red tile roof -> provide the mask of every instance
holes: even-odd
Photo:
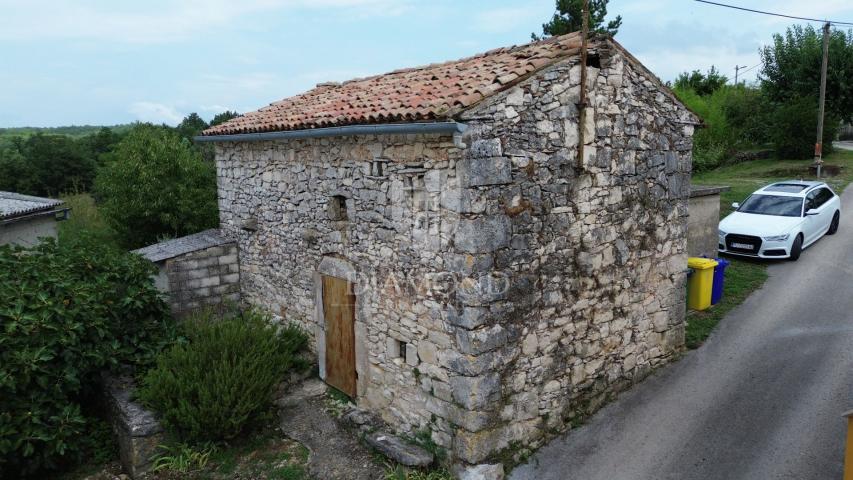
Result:
[[[302,94],[288,98],[206,130],[203,135],[215,135],[296,130],[346,125],[439,120],[448,118],[483,99],[520,81],[533,72],[564,58],[578,53],[581,41],[579,34],[574,33],[518,46],[497,49],[475,56],[449,62],[399,70],[384,74],[345,82],[341,84],[322,84]]]

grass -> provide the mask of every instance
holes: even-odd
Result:
[[[181,444],[172,444],[162,448],[159,456],[154,463],[162,467],[144,475],[145,480],[224,480],[241,479],[264,480],[308,480],[312,478],[308,472],[309,451],[298,442],[283,438],[271,431],[265,431],[229,444],[208,445],[195,447]],[[94,471],[92,465],[85,469],[81,468],[62,476],[62,480],[111,480],[120,472],[120,467],[115,461]]]
[[[808,170],[812,160],[787,160],[765,159],[752,161],[724,167],[709,171],[695,174],[692,179],[693,185],[724,185],[731,186],[730,190],[721,194],[721,218],[731,213],[731,203],[736,202],[741,202],[754,191],[763,186],[776,181],[794,179],[815,180]],[[824,158],[825,165],[833,165],[842,167],[841,173],[837,176],[822,178],[839,194],[853,179],[853,151],[836,151]]]
[[[757,260],[729,258],[725,259],[731,263],[726,270],[723,297],[720,302],[709,309],[704,311],[687,311],[686,346],[691,349],[698,348],[710,334],[721,319],[731,310],[742,303],[752,292],[761,287],[767,278],[766,265]]]
[[[731,203],[741,202],[751,193],[764,185],[777,181],[789,179],[815,179],[808,170],[811,160],[785,160],[766,159],[747,162],[723,167],[694,175],[691,182],[695,185],[730,185],[730,190],[721,194],[720,218],[726,217],[731,212]],[[704,342],[718,323],[727,313],[740,304],[754,291],[761,287],[767,278],[766,267],[770,261],[726,257],[731,263],[727,269],[723,298],[718,304],[705,311],[687,311],[686,344],[688,348],[696,348]],[[842,167],[839,175],[823,178],[838,194],[853,180],[853,151],[837,151],[824,158],[825,164]]]
[[[59,241],[65,243],[92,242],[109,245],[120,248],[116,233],[107,223],[100,213],[93,197],[87,193],[77,193],[63,196],[61,199],[65,202],[65,206],[71,209],[68,219],[59,223]]]

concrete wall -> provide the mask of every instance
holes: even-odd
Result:
[[[240,292],[238,250],[235,243],[211,247],[157,262],[160,271],[154,282],[160,290],[168,293],[173,314],[182,315],[203,307],[217,307],[228,303],[236,305],[240,302]]]
[[[688,209],[687,248],[689,256],[701,256],[716,257],[718,248],[718,229],[720,217],[720,192],[728,187],[693,187],[691,192]]]
[[[37,216],[29,219],[6,224],[0,226],[0,245],[5,244],[15,244],[26,247],[36,246],[39,242],[39,238],[46,237],[57,238],[57,222],[53,215],[47,216]]]

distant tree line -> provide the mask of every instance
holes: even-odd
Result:
[[[209,124],[195,113],[191,113],[175,127],[137,123],[116,131],[106,126],[80,138],[23,128],[19,136],[8,131],[0,140],[0,189],[24,194],[55,197],[70,193],[89,192],[95,197],[107,221],[118,233],[123,246],[130,248],[152,243],[163,237],[179,236],[216,226],[218,215],[216,195],[216,180],[212,145],[194,143],[193,138],[210,126],[219,124],[239,115],[228,111],[216,115]]]
[[[822,33],[811,26],[796,26],[787,28],[786,34],[774,34],[772,43],[761,49],[761,73],[757,83],[733,85],[713,66],[705,73],[697,71],[679,74],[672,86],[679,98],[703,119],[704,125],[694,134],[694,170],[714,168],[732,160],[736,151],[757,148],[771,148],[780,159],[807,159],[812,157],[817,127],[820,68],[822,57]],[[853,33],[834,29],[830,36],[823,146],[824,154],[829,152],[841,122],[853,120]]]

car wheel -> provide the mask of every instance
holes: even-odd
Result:
[[[838,229],[840,220],[840,213],[836,210],[832,219],[831,224],[827,232],[827,235],[832,235],[836,233]]]
[[[803,238],[802,234],[799,234],[796,238],[792,246],[789,258],[789,260],[793,261],[797,261],[801,254],[802,250]]]

